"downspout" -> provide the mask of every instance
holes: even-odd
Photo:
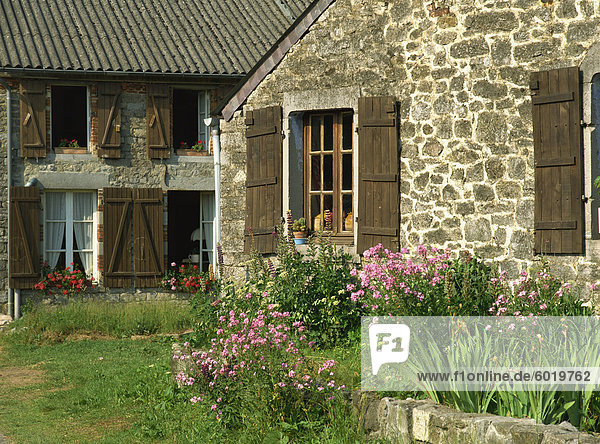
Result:
[[[216,118],[208,118],[203,121],[204,123],[211,128],[211,135],[213,151],[214,167],[215,195],[215,210],[214,231],[213,262],[214,264],[218,265],[217,246],[220,246],[221,242],[221,170],[220,147],[220,119]],[[217,276],[221,272],[220,267],[216,266],[215,268]]]
[[[17,320],[19,313],[18,307],[20,302],[18,292],[17,295],[16,308],[13,303],[13,289],[10,288],[10,259],[11,255],[10,248],[10,197],[12,182],[12,108],[11,91],[10,87],[5,81],[0,78],[0,84],[5,88],[7,96],[7,177],[7,183],[8,187],[7,192],[7,206],[8,210],[7,215],[7,254],[8,258],[7,263],[7,274],[8,306],[8,315]]]

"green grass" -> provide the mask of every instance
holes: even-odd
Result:
[[[193,327],[193,318],[188,304],[181,304],[168,301],[162,302],[130,303],[126,304],[105,302],[75,300],[64,305],[50,306],[38,305],[27,309],[23,318],[10,326],[17,327],[17,341],[31,343],[46,341],[53,342],[61,341],[70,335],[86,333],[109,336],[120,338],[135,335],[144,335],[165,333],[182,332]]]
[[[223,427],[206,405],[191,405],[188,394],[177,388],[170,375],[171,337],[154,335],[135,340],[127,337],[139,333],[176,333],[192,326],[188,307],[170,303],[122,304],[73,302],[67,305],[55,307],[40,306],[28,311],[21,320],[12,324],[16,331],[0,333],[0,432],[16,443],[189,443],[357,443],[364,442],[364,438],[346,403],[334,402],[323,418],[309,418],[296,424],[271,424],[264,418],[253,416],[242,426],[233,430]],[[337,348],[315,353],[315,359],[321,355],[335,358],[343,368],[344,382],[350,387],[359,379],[360,354],[357,350]],[[93,341],[88,337],[101,337]]]

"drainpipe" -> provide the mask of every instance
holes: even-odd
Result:
[[[12,109],[11,90],[9,85],[5,81],[0,78],[0,84],[5,88],[7,96],[7,187],[8,185],[7,194],[7,254],[8,258],[7,263],[7,272],[8,308],[8,315],[16,319],[19,313],[18,308],[19,303],[18,299],[16,307],[13,306],[13,291],[10,287],[10,243],[10,191],[12,184]]]
[[[215,194],[215,210],[214,233],[215,242],[213,248],[213,263],[217,265],[217,245],[220,245],[221,241],[221,170],[220,147],[220,119],[216,118],[207,118],[203,122],[211,128],[211,134],[213,150],[214,168]],[[216,273],[220,273],[219,267],[215,266]]]

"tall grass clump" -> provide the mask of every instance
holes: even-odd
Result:
[[[170,302],[116,303],[88,300],[72,300],[62,305],[32,305],[26,309],[22,318],[13,324],[16,329],[15,337],[24,342],[59,341],[70,335],[83,333],[123,337],[134,335],[180,332],[193,327],[193,317],[189,305]]]

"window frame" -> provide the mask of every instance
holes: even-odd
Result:
[[[203,253],[208,253],[211,258],[212,256],[213,264],[213,274],[215,271],[216,262],[215,227],[215,216],[214,214],[216,210],[216,197],[214,193],[206,192],[201,192],[199,202],[200,207],[199,212],[200,234],[200,247],[199,254],[200,258],[198,266],[202,271],[204,266]],[[209,197],[213,197],[212,201],[213,211],[213,220],[205,220],[204,215],[204,199]],[[212,248],[203,248],[205,224],[210,224],[212,227]],[[208,265],[210,265],[210,259]]]
[[[355,125],[354,121],[355,113],[354,109],[333,109],[329,110],[318,110],[306,112],[303,118],[303,144],[304,178],[303,194],[304,198],[304,216],[307,221],[307,227],[314,231],[314,221],[312,220],[310,204],[311,196],[331,194],[333,202],[333,213],[331,234],[336,237],[336,242],[352,244],[354,240],[354,221],[356,209],[355,196],[357,191],[355,180],[357,172],[355,170],[355,160],[357,153],[354,137]],[[324,127],[324,118],[327,114],[333,116],[333,148],[331,152],[333,156],[333,188],[331,192],[323,190],[323,162],[321,162],[321,191],[311,191],[311,158],[317,153],[322,159],[325,152],[330,154],[330,151],[323,151],[324,130],[320,132],[321,140],[321,146],[319,152],[311,151],[312,138],[311,129],[311,119],[315,116],[321,116],[321,127]],[[344,154],[352,154],[351,168],[352,172],[352,190],[343,190],[342,162]],[[351,195],[352,209],[352,229],[344,230],[345,217],[338,217],[343,212],[343,194]],[[343,119],[348,113],[351,117],[351,150],[344,150],[342,146],[343,138]],[[324,229],[325,222],[322,218],[322,231],[330,231]],[[321,198],[320,214],[323,214]]]
[[[209,127],[203,121],[210,116],[210,104],[211,90],[207,88],[192,88],[188,86],[182,85],[180,86],[173,86],[171,90],[183,90],[197,93],[197,114],[198,132],[196,136],[196,140],[204,140],[209,156],[210,154],[210,131]],[[173,93],[171,93],[171,114],[172,118],[170,135],[171,137],[171,143],[176,155],[189,155],[194,154],[190,147],[187,149],[180,149],[177,145],[178,141],[174,140],[175,127],[174,110],[175,102]],[[202,106],[202,98],[204,102],[204,106]]]
[[[95,197],[95,203],[92,218],[92,250],[78,250],[76,251],[91,252],[93,257],[92,264],[92,272],[87,274],[92,276],[96,279],[99,279],[98,270],[98,241],[97,237],[98,229],[98,194],[96,190],[71,190],[52,189],[44,191],[42,198],[43,210],[43,261],[47,262],[49,252],[63,252],[63,250],[49,250],[47,247],[48,234],[47,233],[47,226],[48,222],[65,222],[65,263],[68,267],[73,260],[73,239],[74,241],[73,230],[74,223],[73,216],[73,196],[77,193],[92,193]],[[48,193],[61,193],[65,194],[65,220],[49,220],[47,216],[47,209],[46,198]],[[70,238],[71,243],[70,252],[67,243]]]
[[[89,84],[65,83],[49,83],[50,100],[49,113],[49,142],[51,150],[58,154],[86,154],[90,153],[91,137],[91,88]],[[54,126],[52,108],[53,110],[52,103],[53,99],[52,90],[53,87],[62,87],[60,86],[77,87],[84,87],[86,90],[86,142],[85,140],[86,145],[79,148],[62,147],[58,147],[53,146],[53,130]]]

